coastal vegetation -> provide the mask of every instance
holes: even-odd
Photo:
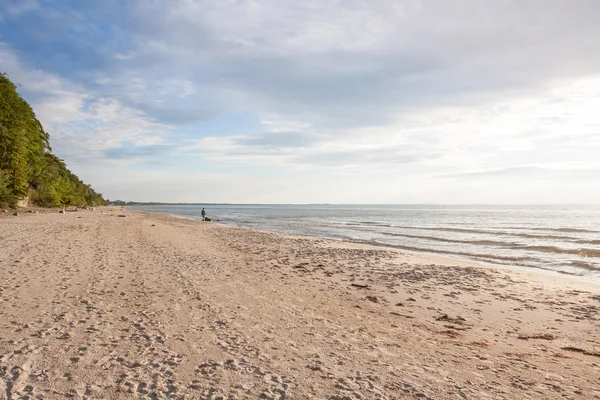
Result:
[[[101,194],[94,191],[90,185],[84,183],[68,169],[63,160],[52,154],[48,135],[31,107],[17,92],[17,86],[4,74],[0,74],[0,205],[14,207],[22,201],[41,207],[62,207],[72,205],[82,206],[87,205],[92,206],[106,203]]]

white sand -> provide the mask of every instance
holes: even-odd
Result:
[[[486,267],[435,256],[402,253],[187,220],[166,216],[101,209],[60,214],[32,214],[0,217],[0,398],[58,399],[67,398],[121,399],[139,398],[210,399],[392,399],[401,398],[446,399],[600,399],[600,285],[567,278]]]

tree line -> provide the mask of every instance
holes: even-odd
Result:
[[[0,206],[15,207],[20,200],[28,199],[31,204],[42,207],[63,207],[71,205],[81,206],[86,205],[92,206],[106,204],[100,193],[95,192],[90,185],[84,183],[66,167],[64,161],[52,154],[48,135],[28,103],[18,94],[16,85],[4,74],[0,74]]]

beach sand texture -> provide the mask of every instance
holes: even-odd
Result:
[[[100,208],[93,211],[32,214],[0,217],[0,399],[163,399],[501,399],[600,399],[600,284],[582,282],[565,277],[494,268],[422,254],[408,254],[343,243],[257,231],[154,214]]]

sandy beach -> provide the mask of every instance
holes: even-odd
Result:
[[[76,212],[4,215],[0,219],[0,399],[256,399],[600,399],[600,284],[571,278],[489,266],[425,254],[412,254],[331,241],[252,230],[158,214],[137,213],[110,207]]]

